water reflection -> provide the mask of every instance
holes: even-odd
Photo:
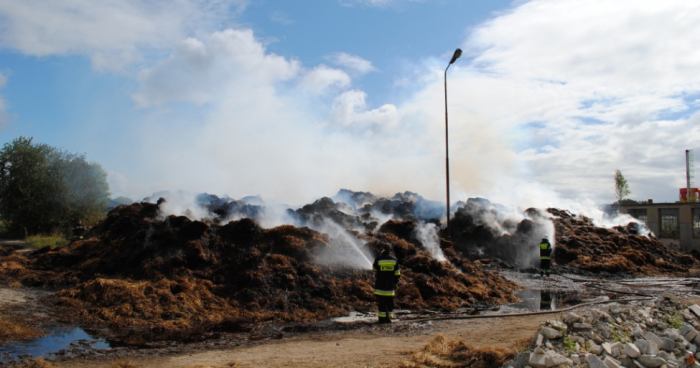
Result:
[[[552,293],[548,290],[540,290],[540,303],[539,310],[551,310],[556,309],[553,298],[552,297]]]
[[[102,349],[109,349],[110,345],[102,339],[96,339],[81,328],[65,328],[54,330],[50,334],[34,340],[26,342],[16,342],[0,346],[0,363],[14,360],[19,357],[26,356],[36,357],[45,356],[67,349],[74,344],[78,344],[83,348]]]

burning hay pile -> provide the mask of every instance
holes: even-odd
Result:
[[[664,244],[653,237],[640,234],[640,227],[635,223],[631,223],[626,226],[618,226],[611,228],[603,228],[595,226],[590,218],[574,215],[567,211],[549,208],[548,212],[553,215],[556,232],[556,244],[554,252],[554,260],[558,264],[585,271],[652,275],[657,274],[685,274],[692,268],[698,267],[698,260],[692,256]]]
[[[249,219],[233,221],[222,226],[196,221],[180,216],[161,217],[157,204],[137,203],[112,210],[104,221],[89,232],[89,238],[59,249],[44,249],[23,255],[13,252],[0,257],[0,275],[4,281],[57,288],[56,303],[71,310],[81,322],[95,328],[108,327],[113,338],[122,342],[137,344],[160,339],[192,339],[217,331],[247,331],[262,322],[312,321],[345,314],[352,310],[367,311],[374,307],[371,271],[325,265],[315,262],[317,255],[334,246],[329,236],[307,228],[285,225],[265,230]],[[364,234],[368,249],[374,253],[384,244],[391,244],[402,265],[402,277],[397,298],[397,306],[415,310],[424,308],[449,310],[481,303],[500,303],[511,299],[514,285],[496,274],[484,271],[447,246],[444,254],[454,262],[438,262],[419,244],[386,229],[373,235]]]

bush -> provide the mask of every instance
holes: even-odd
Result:
[[[35,235],[29,236],[25,238],[25,242],[28,247],[39,249],[48,246],[52,248],[62,247],[68,244],[69,242],[66,238],[59,234],[53,234],[49,235]]]
[[[25,237],[30,234],[62,232],[68,234],[71,228],[79,222],[86,224],[94,223],[105,213],[109,195],[105,172],[98,164],[87,162],[84,156],[67,153],[47,145],[33,143],[31,138],[20,137],[4,145],[0,153],[0,213],[8,226],[9,235]]]

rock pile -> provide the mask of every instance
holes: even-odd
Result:
[[[700,367],[696,360],[700,358],[700,335],[697,330],[700,326],[700,306],[694,305],[687,307],[672,297],[663,297],[656,300],[630,302],[626,304],[613,303],[575,312],[568,312],[563,315],[561,320],[549,320],[540,328],[531,350],[521,353],[507,365],[516,368],[528,367],[537,368],[571,367],[612,368],[626,367],[637,368],[651,368]]]

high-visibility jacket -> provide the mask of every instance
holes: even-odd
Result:
[[[551,256],[552,250],[551,244],[548,242],[542,242],[539,244],[540,254],[540,259],[543,260],[549,260]]]
[[[387,253],[383,253],[374,260],[373,267],[375,271],[375,287],[374,294],[381,296],[395,296],[395,292],[396,286],[400,277],[400,269],[396,258]]]

